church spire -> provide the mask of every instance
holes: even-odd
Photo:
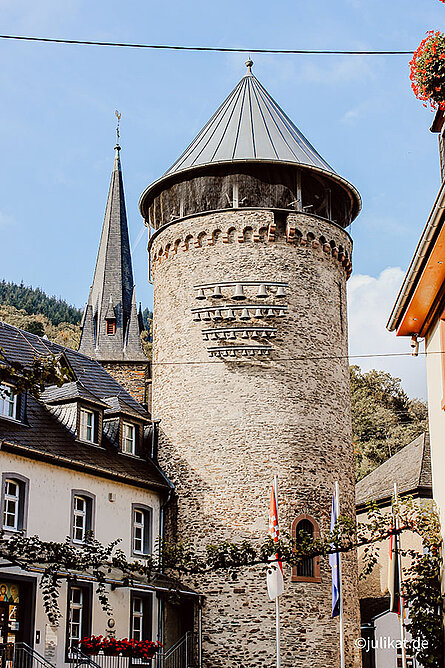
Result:
[[[79,351],[93,357],[101,362],[146,360],[142,348],[140,338],[135,336],[132,316],[134,296],[134,285],[120,157],[120,146],[118,142],[115,147],[115,156],[104,220],[94,276],[89,299],[85,314]],[[118,114],[117,138],[119,142],[119,126],[120,114]],[[131,324],[131,346],[128,345]]]

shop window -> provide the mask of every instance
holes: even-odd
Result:
[[[320,558],[318,557],[310,557],[303,560],[296,566],[292,567],[291,574],[291,582],[321,582],[320,571]],[[291,535],[294,540],[298,540],[306,536],[309,540],[319,538],[320,534],[319,528],[316,520],[308,515],[304,514],[299,516],[293,521],[291,529]]]
[[[15,473],[3,473],[2,478],[1,506],[2,518],[2,529],[6,531],[23,531],[26,529],[28,498],[29,482],[27,478]]]

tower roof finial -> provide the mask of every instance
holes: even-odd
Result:
[[[120,122],[122,114],[117,110],[115,110],[115,116],[117,117],[116,136],[116,144],[115,148],[118,152],[121,148],[119,144],[120,134],[120,129],[119,131]]]
[[[246,76],[250,75],[252,74],[251,69],[254,63],[252,59],[251,58],[250,53],[248,59],[245,63],[247,70]]]

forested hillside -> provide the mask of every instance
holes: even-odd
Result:
[[[80,341],[80,325],[82,314],[81,310],[68,304],[65,300],[54,297],[48,297],[41,289],[24,286],[2,280],[0,284],[0,320],[40,336],[46,335],[52,341],[76,350]],[[145,330],[141,335],[143,348],[148,357],[151,357],[152,323],[152,312],[146,307],[142,313]]]
[[[82,315],[82,311],[68,304],[63,299],[48,296],[39,288],[35,288],[24,286],[22,282],[20,285],[2,280],[0,283],[0,304],[8,305],[20,310],[24,310],[26,314],[33,315],[40,314],[46,317],[49,322],[56,326],[62,323],[69,323],[75,325],[80,323]]]
[[[356,466],[357,480],[362,478],[428,428],[427,403],[416,399],[410,399],[402,388],[400,380],[383,371],[372,370],[368,372],[362,372],[359,366],[350,366],[354,450],[356,454]]]

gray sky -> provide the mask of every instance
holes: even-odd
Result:
[[[2,244],[0,277],[37,286],[82,307],[91,283],[112,165],[116,108],[122,112],[121,145],[130,232],[133,243],[140,238],[133,255],[138,299],[150,306],[151,294],[147,281],[146,240],[137,206],[140,193],[172,164],[244,73],[245,56],[238,54],[191,53],[32,44],[0,40],[2,102],[0,108],[2,139],[0,225]],[[409,342],[397,341],[384,330],[386,319],[440,183],[436,139],[428,130],[434,116],[415,99],[410,89],[408,56],[282,56],[254,55],[254,73],[320,153],[342,175],[357,186],[363,197],[363,212],[351,228],[354,241],[354,275],[350,282],[351,352],[356,353],[409,351]],[[445,6],[438,0],[339,0],[226,2],[133,2],[66,0],[0,0],[1,33],[102,40],[257,48],[415,49],[428,29],[444,29]],[[364,367],[386,368],[403,376],[406,389],[413,395],[424,395],[423,360],[404,359],[357,361]]]

